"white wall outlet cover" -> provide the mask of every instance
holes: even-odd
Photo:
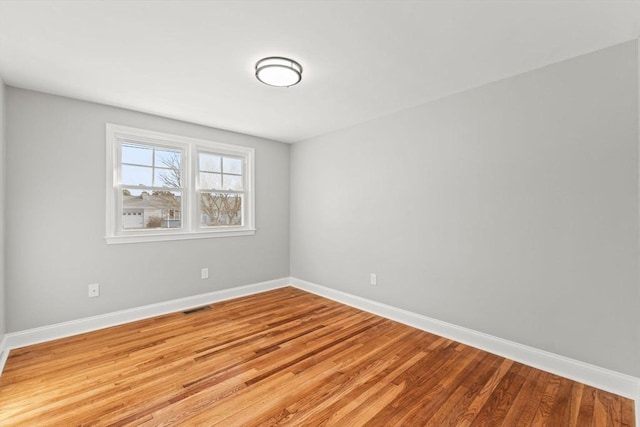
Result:
[[[99,284],[89,284],[88,287],[88,297],[98,297],[99,295]]]

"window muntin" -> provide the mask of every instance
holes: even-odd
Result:
[[[107,124],[107,207],[107,243],[117,243],[211,237],[254,234],[253,149]]]

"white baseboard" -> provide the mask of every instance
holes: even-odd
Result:
[[[262,282],[129,309],[22,331],[5,334],[0,343],[0,374],[11,349],[22,347],[95,330],[187,309],[211,303],[254,294],[291,285],[300,289],[392,320],[499,355],[533,367],[635,400],[636,410],[636,424],[640,427],[640,378],[631,376],[545,351],[435,319],[405,310],[292,277]]]
[[[636,404],[636,418],[640,415],[639,405],[640,399],[640,378],[631,376],[514,342],[428,317],[405,310],[350,294],[292,277],[291,284],[295,287],[336,301],[443,337],[478,348],[503,357],[576,381],[635,400]],[[640,420],[636,423],[640,427]]]
[[[4,366],[8,357],[9,352],[10,350],[7,345],[7,335],[3,333],[1,341],[0,342],[0,373],[1,373]]]
[[[6,334],[0,344],[0,374],[4,367],[9,351],[13,349],[66,337],[135,321],[192,308],[212,303],[254,294],[291,285],[288,277],[279,279],[211,292],[115,312],[60,323]]]

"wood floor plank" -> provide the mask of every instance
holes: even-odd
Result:
[[[0,380],[0,425],[5,426],[147,426],[170,425],[272,426],[414,426],[634,426],[634,405],[630,400],[493,355],[293,288],[282,289],[210,304],[208,309],[189,314],[173,313],[11,351]]]
[[[537,404],[542,393],[546,387],[546,383],[544,380],[547,375],[542,371],[530,367],[523,375],[527,375],[527,378],[522,387],[515,397],[502,423],[507,426],[528,426],[533,418],[537,409]]]
[[[470,425],[475,427],[495,425],[501,425],[503,420],[511,406],[523,384],[526,377],[521,372],[526,368],[521,364],[514,362],[493,390],[491,394],[474,420]]]
[[[448,365],[444,365],[439,368],[436,374],[430,376],[429,382],[422,383],[419,387],[414,387],[412,396],[412,400],[415,401],[412,410],[406,412],[402,417],[398,417],[391,422],[402,425],[424,425],[434,414],[439,406],[443,404],[451,395],[455,389],[456,385],[460,383],[478,364],[484,355],[481,351],[465,351],[460,353],[460,358],[452,359],[452,364]]]
[[[477,393],[488,380],[501,362],[501,358],[491,354],[482,352],[483,359],[474,365],[470,363],[471,373],[465,377],[458,387],[446,400],[424,425],[434,427],[449,426],[458,426],[461,420]]]
[[[323,420],[330,422],[336,422],[358,406],[376,392],[394,379],[409,366],[424,357],[426,353],[419,351],[411,356],[415,349],[405,344],[412,341],[407,336],[400,335],[396,337],[406,342],[395,339],[382,349],[375,349],[375,358],[368,356],[372,354],[371,347],[361,347],[366,353],[357,351],[364,357],[352,360],[349,365],[340,364],[340,373],[324,383],[322,387],[298,399],[287,407],[289,414],[287,422],[293,419],[304,424],[308,419]],[[401,366],[397,367],[399,362],[410,356],[410,360]],[[373,345],[377,347],[377,341],[371,341]]]
[[[571,391],[573,387],[573,382],[563,378],[560,382],[559,388],[553,403],[549,417],[549,423],[557,425],[567,425],[570,423],[571,415],[571,404],[570,400],[571,396]]]
[[[498,368],[484,385],[482,389],[476,394],[474,399],[467,408],[463,416],[459,421],[459,426],[463,426],[465,427],[471,425],[479,414],[482,408],[491,397],[493,392],[505,375],[507,374],[514,362],[505,358]]]

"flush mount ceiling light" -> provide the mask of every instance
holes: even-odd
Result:
[[[282,57],[267,57],[258,61],[255,66],[255,77],[261,82],[268,85],[278,87],[289,87],[297,84],[301,81],[303,68],[299,63],[291,59]]]

